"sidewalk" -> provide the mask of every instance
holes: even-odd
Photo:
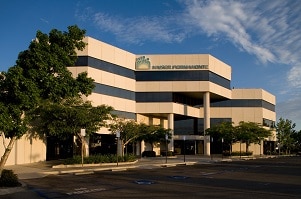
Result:
[[[25,179],[40,178],[44,177],[48,175],[55,175],[71,173],[75,174],[82,173],[105,170],[121,170],[133,168],[149,168],[162,167],[175,166],[178,164],[194,164],[202,162],[206,162],[211,161],[210,157],[200,156],[186,156],[184,161],[184,156],[179,156],[175,157],[167,157],[167,161],[165,157],[158,157],[150,158],[152,157],[138,159],[137,161],[124,163],[124,162],[115,163],[93,164],[63,165],[61,160],[40,162],[34,163],[17,165],[5,166],[5,169],[13,170],[16,175],[17,173],[19,180]]]

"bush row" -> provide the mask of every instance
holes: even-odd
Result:
[[[253,152],[252,151],[246,152],[234,151],[230,153],[229,151],[224,151],[223,154],[225,156],[252,156],[253,154]]]
[[[91,164],[108,163],[113,163],[117,162],[117,156],[114,154],[110,154],[104,155],[98,154],[96,155],[92,155],[88,157],[84,157],[83,162],[85,164]],[[73,158],[69,158],[64,160],[64,163],[65,165],[80,164],[82,163],[82,157],[80,156],[74,156]],[[123,156],[118,156],[118,162],[131,162],[136,160],[137,159],[135,155],[131,154],[127,154]]]

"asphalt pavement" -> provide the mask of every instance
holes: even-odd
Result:
[[[134,162],[129,162],[125,163],[121,162],[117,163],[91,164],[63,165],[61,160],[49,161],[17,165],[5,166],[5,169],[13,170],[14,173],[17,174],[19,179],[22,184],[22,187],[6,188],[0,188],[0,196],[8,196],[4,198],[10,198],[9,194],[15,193],[13,198],[19,198],[18,195],[23,198],[42,198],[32,191],[28,190],[25,183],[22,182],[22,180],[38,178],[42,178],[49,175],[71,174],[78,175],[96,172],[99,171],[114,171],[130,169],[136,168],[145,169],[150,169],[164,167],[169,167],[181,165],[206,164],[210,164],[214,162],[229,161],[241,161],[249,159],[264,158],[273,158],[273,156],[247,157],[243,157],[225,158],[220,155],[207,156],[195,155],[185,155],[187,156],[179,155],[181,156],[169,157],[153,157],[141,158]]]

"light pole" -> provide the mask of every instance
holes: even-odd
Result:
[[[86,134],[86,129],[80,129],[81,141],[82,141],[81,154],[81,158],[82,168],[83,166],[84,160],[83,155],[84,157],[84,138]]]
[[[259,142],[260,150],[260,158],[261,156],[261,138]]]
[[[213,145],[213,141],[214,141],[213,137],[211,137],[211,145],[209,146]],[[212,161],[213,158],[213,155],[210,151],[210,155]]]
[[[222,137],[222,160],[223,158],[223,147],[224,139]]]
[[[185,144],[186,136],[183,137],[184,141],[184,162],[186,162],[185,156],[186,154],[186,145]]]
[[[116,156],[117,168],[118,166],[118,157],[119,143],[120,133],[118,130],[116,133],[117,142],[116,149]]]
[[[165,156],[166,158],[165,162],[167,165],[167,159],[168,147],[167,142],[168,138],[168,134],[166,132],[165,137],[165,142],[166,152]]]
[[[240,160],[241,158],[241,143],[242,141],[240,139]]]

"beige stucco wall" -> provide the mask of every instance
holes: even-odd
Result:
[[[163,114],[172,113],[176,114],[189,116],[199,118],[202,114],[201,112],[200,114],[200,109],[185,105],[176,103],[160,102],[162,103],[136,103],[136,109],[138,113],[143,114],[149,114],[154,113]]]
[[[126,51],[113,46],[90,37],[85,37],[83,42],[89,43],[83,51],[78,51],[78,56],[88,56],[111,63],[123,67],[133,70],[135,69],[135,55]],[[98,69],[93,68],[88,66],[69,67],[69,69],[75,78],[80,72],[87,72],[89,77],[93,78],[95,83],[122,89],[130,91],[135,92],[136,88],[135,80],[112,73]],[[136,108],[135,101],[101,94],[93,93],[89,96],[88,96],[87,100],[91,101],[94,106],[105,104],[105,105],[112,106],[115,110],[136,113]]]
[[[249,145],[248,150],[250,152],[252,152],[252,155],[262,155],[263,153],[263,142],[260,143],[262,144],[256,144],[252,143]],[[246,152],[246,143],[241,143],[241,144],[239,142],[232,144],[232,152]]]
[[[136,55],[111,45],[87,36],[82,40],[88,44],[84,50],[82,51],[77,51],[77,55],[80,56],[90,56],[101,60],[121,66],[127,68],[134,70],[135,70],[135,59]]]
[[[274,121],[276,121],[276,112],[259,107],[249,107],[251,108],[246,107],[240,108],[242,107],[232,107],[232,121],[236,124],[237,124],[241,121],[247,121],[254,122],[262,124],[262,120],[263,118],[268,119]],[[262,89],[233,89],[232,92],[232,99],[260,99],[270,103],[274,105],[276,104],[276,100],[275,96],[266,91]]]
[[[10,165],[23,164],[37,162],[46,160],[46,144],[43,139],[28,138],[28,135],[24,135],[21,139],[17,140],[12,150],[6,163],[6,165]],[[5,150],[3,144],[0,144],[0,152],[1,156],[3,155]],[[5,139],[6,146],[8,145],[9,141],[9,139]],[[1,138],[1,143],[3,143],[2,136]]]

